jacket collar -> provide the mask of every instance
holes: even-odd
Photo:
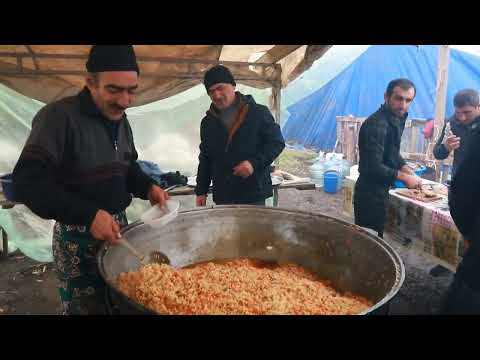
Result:
[[[403,124],[406,120],[408,116],[408,112],[407,112],[402,116],[400,117],[393,113],[387,104],[382,104],[379,110],[380,111],[385,114],[387,119],[391,124],[398,125],[401,121]]]
[[[235,102],[238,103],[238,110],[240,110],[245,104],[245,96],[239,92],[238,91],[234,94],[236,94],[236,97]],[[220,118],[220,111],[212,102],[209,109],[207,112],[207,114],[209,114],[216,118]]]
[[[464,127],[472,129],[476,129],[480,128],[480,116],[476,117],[470,124],[466,125],[460,123],[456,118],[454,114],[450,119],[449,121],[453,124],[460,127]]]

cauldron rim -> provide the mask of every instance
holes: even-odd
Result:
[[[405,266],[399,254],[383,239],[375,235],[363,228],[359,226],[340,219],[318,212],[311,212],[300,210],[281,207],[272,207],[252,205],[215,205],[211,206],[179,211],[179,216],[199,212],[227,209],[264,209],[270,212],[286,212],[292,214],[306,215],[333,221],[347,227],[350,227],[374,241],[388,254],[395,266],[396,274],[395,280],[389,292],[379,301],[372,306],[356,315],[366,315],[380,308],[390,302],[397,294],[401,288],[405,279]],[[157,315],[165,315],[156,312],[132,300],[120,291],[106,275],[103,260],[104,256],[110,247],[108,243],[104,243],[97,254],[97,260],[100,276],[107,285],[108,290],[112,291],[136,309],[146,314]],[[121,235],[138,226],[144,225],[144,222],[138,220],[121,229]]]

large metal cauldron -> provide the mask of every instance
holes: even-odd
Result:
[[[178,218],[162,229],[154,229],[140,222],[131,224],[122,231],[124,238],[146,255],[153,250],[160,250],[169,257],[173,266],[182,267],[207,260],[243,257],[292,262],[314,271],[324,279],[329,279],[337,289],[350,291],[370,299],[375,304],[363,313],[385,313],[389,302],[398,292],[404,280],[405,272],[403,262],[397,253],[383,240],[354,225],[323,215],[280,208],[240,205],[196,209],[179,213]],[[140,267],[139,261],[121,246],[110,247],[106,244],[98,254],[100,273],[108,285],[109,291],[107,297],[113,313],[130,314],[153,314],[153,312],[127,298],[115,288],[113,281],[119,273],[136,269]]]

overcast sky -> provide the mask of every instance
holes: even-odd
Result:
[[[472,53],[476,55],[480,55],[480,45],[451,45],[451,47],[459,50]]]

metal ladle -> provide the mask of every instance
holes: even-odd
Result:
[[[148,262],[145,255],[141,255],[133,246],[122,237],[120,237],[119,240],[120,244],[127,248],[131,253],[139,259],[142,264],[142,265],[155,264],[165,264],[169,265],[170,264],[170,260],[169,259],[166,255],[159,251],[152,251],[150,254]]]
[[[132,254],[138,258],[143,265],[154,264],[165,264],[170,265],[170,260],[166,255],[159,251],[152,251],[149,257],[149,261],[146,260],[146,255],[141,255],[138,250],[137,250],[118,233],[117,238],[119,239],[119,243],[129,250]],[[164,189],[167,193],[171,190],[179,186],[180,185],[174,185]]]

